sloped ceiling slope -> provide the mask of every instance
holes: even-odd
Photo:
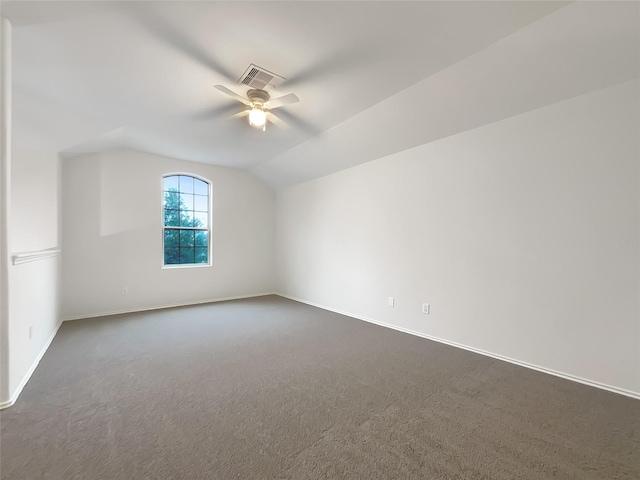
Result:
[[[319,135],[254,168],[255,173],[273,185],[280,187],[296,184],[496,121],[640,77],[640,4],[636,2],[587,2],[573,4],[446,68],[394,95]]]
[[[632,2],[306,2],[2,2],[0,11],[14,25],[14,144],[53,150],[69,155],[123,147],[222,166],[251,170],[274,186],[290,185],[329,173],[638,76],[638,3]],[[297,94],[301,101],[278,112],[293,127],[285,131],[271,126],[265,133],[247,126],[246,120],[227,118],[243,108],[212,87],[220,83],[242,94],[248,89],[236,81],[251,62],[288,78],[271,95]]]

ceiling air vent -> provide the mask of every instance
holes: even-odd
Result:
[[[285,79],[285,78],[264,69],[254,64],[251,64],[237,82],[246,85],[254,89],[266,90],[270,88],[274,88]]]

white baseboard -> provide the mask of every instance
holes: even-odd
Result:
[[[185,303],[180,303],[168,304],[157,306],[141,307],[137,308],[106,312],[67,317],[63,318],[63,321],[72,321],[84,319],[115,315],[133,313],[163,309],[211,303],[250,298],[271,295],[277,295],[273,292],[265,292],[239,296],[225,297],[204,300]]]
[[[445,344],[483,355],[503,361],[576,382],[633,398],[640,399],[640,393],[609,385],[583,378],[526,362],[454,342],[383,322],[351,313],[343,311],[295,297],[276,292],[276,295],[295,301],[343,315],[399,331]]]
[[[31,377],[33,373],[55,337],[59,329],[62,324],[62,321],[60,321],[34,361],[32,365],[27,372],[18,386],[16,390],[8,401],[0,402],[0,410],[12,406],[16,402],[22,391]]]

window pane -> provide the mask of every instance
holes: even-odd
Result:
[[[180,209],[183,210],[194,210],[193,205],[194,207],[194,196],[195,195],[191,194],[180,193]]]
[[[194,178],[194,193],[201,195],[208,195],[208,184],[205,182],[201,180],[197,179]]]
[[[208,227],[208,213],[204,212],[194,212],[194,226],[197,227]]]
[[[193,217],[194,212],[190,211],[180,211],[180,226],[185,227],[192,227],[194,226]]]
[[[198,246],[207,246],[208,244],[208,232],[206,231],[195,231],[195,245]]]
[[[165,210],[164,215],[164,225],[167,226],[179,226],[180,220],[179,210]]]
[[[180,176],[180,180],[179,189],[181,193],[188,193],[193,194],[194,190],[194,179],[193,177],[185,176]]]
[[[196,247],[195,250],[195,263],[208,263],[208,248],[206,247]]]
[[[196,195],[194,195],[194,210],[205,212],[209,211],[208,210],[208,196]]]
[[[179,231],[175,229],[166,229],[164,235],[164,243],[165,247],[175,246],[179,246]]]
[[[191,263],[195,263],[194,258],[194,252],[195,248],[191,247],[186,248],[180,247],[180,263],[182,264]]]
[[[180,246],[183,247],[190,247],[194,246],[194,240],[195,232],[192,230],[183,230],[181,231],[180,232]]]
[[[180,194],[176,191],[174,192],[164,192],[164,209],[179,209],[180,201]]]
[[[178,183],[178,176],[167,176],[169,177],[164,177],[164,185],[163,189],[166,191],[173,190],[177,191],[179,186]]]
[[[164,263],[167,264],[179,264],[180,262],[179,252],[179,248],[175,247],[165,247],[164,252]]]

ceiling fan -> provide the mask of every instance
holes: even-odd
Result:
[[[204,48],[180,27],[176,26],[174,21],[159,13],[152,6],[153,2],[118,2],[134,19],[150,33],[173,48],[230,82],[236,82],[235,74],[222,63],[210,49]],[[378,57],[379,49],[367,45],[345,49],[335,52],[305,68],[300,69],[285,80],[288,88],[302,84],[309,84],[328,75],[333,75],[341,73],[348,69],[367,64]],[[312,136],[319,134],[321,130],[316,126],[309,123],[296,114],[283,110],[279,115],[285,118],[289,124]],[[265,125],[268,120],[283,127],[287,126],[284,122],[276,123],[281,119],[269,111],[283,105],[284,97],[273,100],[262,101],[265,118]],[[201,119],[215,117],[229,111],[228,107],[206,109],[193,117]],[[251,99],[245,98],[221,86],[220,90],[250,107],[249,114],[253,110]],[[269,86],[261,86],[240,82],[255,89],[265,89]],[[261,118],[262,114],[256,113],[257,121]],[[244,111],[237,116],[248,116]],[[299,100],[296,98],[288,103],[294,103]]]
[[[287,105],[299,102],[299,98],[295,94],[291,93],[275,99],[271,99],[267,91],[260,89],[252,89],[248,90],[246,98],[236,93],[222,85],[215,85],[216,89],[249,107],[250,108],[231,116],[231,118],[236,118],[248,116],[250,125],[265,131],[267,122],[270,122],[282,128],[288,128],[288,124],[274,114],[271,110]]]

